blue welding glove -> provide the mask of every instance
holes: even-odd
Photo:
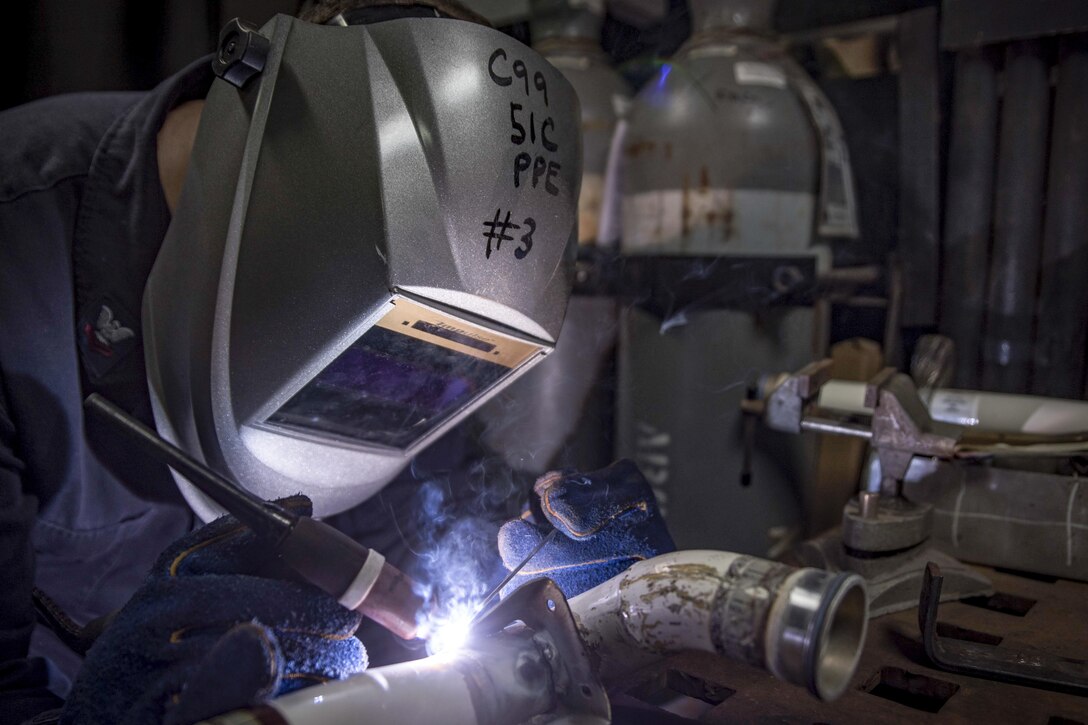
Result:
[[[652,489],[635,464],[629,460],[621,460],[604,469],[586,475],[566,470],[546,473],[534,483],[535,499],[520,518],[505,523],[498,534],[499,552],[508,570],[517,566],[554,527],[562,533],[542,548],[504,590],[504,595],[528,580],[545,577],[553,579],[567,597],[573,597],[620,573],[637,561],[675,550],[675,545],[659,512]]]
[[[163,552],[143,584],[90,649],[63,711],[61,723],[191,723],[226,711],[246,707],[305,686],[362,672],[367,666],[366,649],[354,636],[362,616],[339,605],[332,597],[302,581],[249,530],[232,517],[223,517],[180,539]],[[312,509],[308,498],[297,496],[278,502],[297,513],[308,515]]]

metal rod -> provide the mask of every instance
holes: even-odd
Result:
[[[855,424],[845,423],[831,419],[811,418],[807,417],[801,420],[801,430],[805,431],[847,436],[870,440],[873,434],[871,429],[865,426]]]
[[[986,50],[962,51],[956,56],[947,180],[948,184],[943,245],[944,267],[942,274],[940,329],[955,342],[957,363],[955,385],[972,390],[978,387],[981,344],[986,302],[987,268],[992,225],[994,172],[998,118],[998,85],[996,63],[992,53]]]
[[[859,508],[863,519],[875,519],[878,515],[880,494],[876,492],[867,491],[863,491],[858,494]]]
[[[1032,354],[1031,348],[1037,277],[1040,259],[1043,196],[1050,101],[1049,70],[1039,41],[1011,43],[1006,52],[1005,91],[1002,107],[996,189],[994,203],[994,235],[988,294],[988,309],[982,353],[982,387],[988,391],[1027,393]]]
[[[501,591],[542,548],[555,538],[559,529],[552,529],[530,552],[516,567],[512,569],[494,589],[488,594],[477,608],[477,615],[485,611],[488,605]]]
[[[926,565],[920,596],[918,619],[925,652],[934,665],[941,669],[959,674],[990,679],[1025,686],[1054,690],[1088,697],[1088,662],[1026,647],[1005,644],[1000,647],[938,636],[937,632],[939,603],[941,599],[943,576],[937,564],[930,562]]]
[[[292,529],[298,517],[273,503],[265,501],[212,470],[183,451],[160,438],[155,432],[97,393],[93,393],[85,399],[84,405],[87,410],[99,416],[148,455],[169,466],[218,504],[260,535],[270,537],[276,544]]]
[[[898,27],[897,40],[900,62],[898,81],[899,154],[898,227],[897,250],[902,263],[904,291],[901,304],[901,324],[906,327],[928,327],[936,324],[939,304],[939,255],[941,180],[940,168],[941,114],[938,34],[939,30],[938,7],[930,6],[902,13]]]

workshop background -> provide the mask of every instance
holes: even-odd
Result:
[[[789,153],[812,157],[801,173],[820,180],[807,193],[819,206],[832,177],[845,171],[849,222],[825,228],[807,221],[800,244],[776,226],[773,241],[739,250],[770,261],[735,277],[710,263],[695,277],[745,294],[685,290],[693,273],[655,267],[652,280],[669,294],[592,306],[603,288],[626,290],[607,270],[618,258],[637,259],[648,247],[706,260],[720,252],[703,232],[719,228],[705,176],[726,175],[739,206],[747,179],[726,169],[697,167],[706,145],[730,141],[663,131],[652,115],[682,93],[670,60],[679,49],[693,65],[729,54],[722,39],[681,51],[693,31],[693,14],[684,0],[610,0],[600,21],[600,47],[627,90],[601,95],[613,111],[597,148],[596,190],[607,197],[607,151],[617,116],[625,116],[623,200],[610,213],[606,198],[593,213],[622,218],[627,227],[595,219],[583,232],[574,320],[589,320],[594,333],[569,332],[594,354],[580,389],[565,368],[556,400],[579,400],[581,418],[545,409],[525,383],[480,413],[485,440],[510,467],[532,476],[555,464],[591,468],[619,456],[633,457],[651,481],[680,548],[716,548],[793,561],[805,540],[810,562],[831,565],[845,529],[882,495],[933,509],[906,547],[929,546],[976,565],[947,578],[964,600],[942,605],[937,635],[990,648],[973,652],[977,667],[992,674],[1024,651],[1038,654],[1037,681],[1007,684],[938,666],[927,652],[917,622],[922,571],[915,555],[909,588],[888,592],[887,614],[873,620],[854,683],[839,702],[827,706],[757,670],[700,654],[667,659],[630,685],[629,714],[645,707],[646,723],[672,716],[724,722],[768,717],[800,722],[993,721],[1088,724],[1084,654],[1088,649],[1088,500],[1078,481],[1088,467],[1083,448],[1088,342],[1088,7],[1082,0],[780,0],[762,37],[779,37],[799,72],[816,82],[796,122],[807,140],[810,114],[819,132]],[[0,109],[61,92],[146,89],[215,47],[219,29],[234,16],[260,24],[276,13],[295,13],[297,0],[41,0],[8,3],[0,33]],[[924,436],[945,434],[933,420],[971,427],[993,422],[998,445],[1039,443],[1032,435],[1057,434],[1045,456],[950,455]],[[914,440],[894,443],[916,457],[887,490],[891,457],[881,457],[877,424],[884,414],[924,421]],[[523,43],[536,43],[529,1],[465,1]],[[792,193],[791,156],[766,150],[766,158],[737,151],[731,163]],[[666,208],[672,191],[684,194],[676,219],[686,242],[653,237],[669,222],[635,228],[643,202]],[[767,412],[792,384],[797,406],[794,432]],[[897,412],[882,397],[926,403],[929,415]],[[816,402],[845,413],[833,421],[803,416]],[[552,445],[524,445],[541,428],[565,433]],[[827,167],[837,139],[845,141],[844,165]],[[717,100],[744,101],[740,85],[724,90]],[[754,89],[781,83],[773,73],[749,81]],[[1054,397],[1047,404],[980,393]],[[538,394],[551,395],[546,372],[535,373]],[[839,406],[831,402],[827,377],[838,381]],[[834,109],[820,123],[822,98]],[[896,383],[888,366],[910,376]]]

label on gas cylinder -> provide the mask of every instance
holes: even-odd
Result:
[[[804,253],[809,249],[815,202],[812,193],[761,189],[732,189],[711,187],[656,190],[624,195],[622,201],[622,246],[625,251],[660,248],[694,254],[737,253],[762,254],[785,254]]]
[[[738,84],[747,85],[759,85],[782,89],[786,87],[787,81],[785,71],[780,67],[767,63],[751,61],[739,61],[734,66],[735,79]]]

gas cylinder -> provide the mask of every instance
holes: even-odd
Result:
[[[623,145],[622,254],[711,255],[735,258],[812,255],[818,271],[831,265],[826,237],[856,235],[852,184],[841,129],[829,103],[771,34],[773,0],[691,0],[693,35],[636,96],[629,111]],[[802,490],[812,475],[812,443],[801,437],[752,430],[751,486],[741,483],[746,434],[739,405],[755,372],[766,369],[796,369],[824,353],[829,324],[810,307],[765,306],[752,309],[675,309],[662,318],[632,307],[621,314],[618,368],[617,450],[638,462],[653,485],[678,547],[724,549],[774,557],[800,534]]]
[[[614,393],[613,374],[617,304],[606,297],[572,297],[555,350],[531,371],[482,408],[478,416],[485,426],[483,441],[515,469],[538,475],[551,467],[569,465],[589,470],[607,465],[612,460]],[[595,245],[609,148],[618,113],[629,98],[629,88],[600,47],[599,38],[604,11],[603,0],[533,0],[530,29],[534,48],[553,64],[572,84],[580,100],[583,149],[583,172],[579,202],[579,245]]]

